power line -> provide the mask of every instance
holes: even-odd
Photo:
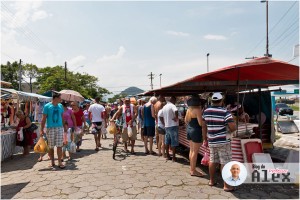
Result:
[[[280,46],[281,47],[279,48],[278,48],[279,46],[275,46],[277,47],[273,48],[273,52],[278,52],[286,51],[285,47],[290,44],[289,42],[294,39],[295,39],[293,36],[297,36],[296,37],[296,40],[298,36],[297,32],[294,32],[290,38],[289,36],[289,39],[285,41],[284,45]],[[278,49],[279,49],[279,51],[277,50]]]
[[[290,35],[296,31],[298,30],[299,26],[299,25],[288,34],[278,42],[274,45],[274,47],[280,43]]]
[[[271,33],[275,28],[282,20],[287,14],[287,12],[288,14],[293,6],[294,8],[294,6],[297,2],[298,1],[294,2],[284,14],[278,21],[271,29],[269,33],[270,35]],[[248,52],[245,57],[249,57],[247,56],[251,54],[249,53],[252,53],[258,46],[262,44],[262,43],[266,37],[265,35],[255,46],[255,47]]]
[[[271,34],[272,31],[281,21],[288,13],[295,5],[297,2],[296,0],[285,13],[278,21],[272,28],[270,31]]]
[[[1,54],[6,56],[11,59],[15,61],[19,60],[17,59],[12,57],[5,53],[1,51]]]
[[[276,46],[276,42],[288,31],[292,28],[294,24],[297,24],[295,23],[299,21],[299,18],[298,18],[286,29],[285,30],[280,36],[279,34],[279,38],[278,36],[273,42],[273,45],[270,46]]]
[[[39,47],[43,49],[45,49],[45,48],[49,51],[56,55],[55,52],[42,41],[29,27],[29,25],[21,26],[17,26],[19,25],[15,22],[16,20],[16,19],[7,14],[10,18],[12,18],[13,19],[9,21],[12,21],[16,27],[16,29],[20,29],[22,30],[24,35],[36,44],[37,44],[37,47]],[[2,1],[1,3],[5,10],[6,10],[13,16],[14,14]],[[27,31],[24,29],[25,27],[27,30]],[[1,12],[1,14],[3,13],[5,12]]]

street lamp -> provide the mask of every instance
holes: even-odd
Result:
[[[162,74],[159,74],[160,78],[160,88],[161,86],[161,78]]]
[[[207,53],[206,57],[207,55],[207,72],[209,72],[209,55],[211,54]]]
[[[265,56],[268,57],[272,57],[271,53],[270,55],[269,52],[269,45],[268,30],[268,0],[262,0],[259,2],[264,3],[266,3],[266,52]]]

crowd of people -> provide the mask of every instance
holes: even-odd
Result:
[[[57,146],[58,167],[62,169],[66,166],[62,163],[68,154],[68,160],[72,160],[72,154],[70,150],[71,141],[75,143],[77,152],[81,151],[83,131],[88,129],[90,133],[94,135],[95,145],[95,151],[99,151],[101,146],[101,139],[107,136],[100,137],[106,132],[107,126],[118,121],[121,131],[121,136],[125,152],[135,155],[135,143],[138,133],[144,144],[144,154],[163,156],[166,160],[171,160],[176,162],[176,148],[179,144],[179,114],[176,105],[176,97],[165,97],[161,96],[157,97],[151,97],[147,102],[145,98],[138,99],[136,103],[128,97],[111,104],[102,105],[98,96],[93,104],[87,103],[81,108],[77,102],[62,102],[60,93],[53,93],[53,100],[44,106],[40,130],[40,137],[46,135],[50,150],[48,153],[51,167],[55,166],[54,153],[54,147]],[[210,154],[209,171],[210,178],[209,183],[210,186],[216,185],[214,177],[217,163],[221,164],[221,171],[225,164],[231,161],[231,149],[230,142],[226,136],[228,126],[230,133],[236,129],[233,116],[229,110],[224,107],[223,101],[223,97],[221,93],[214,93],[211,98],[211,106],[205,105],[203,100],[197,95],[193,95],[188,99],[186,103],[188,107],[184,120],[186,127],[187,139],[190,145],[189,159],[190,161],[190,176],[203,177],[203,172],[196,170],[197,157],[201,143],[207,146]],[[30,119],[24,115],[23,111],[19,111],[15,114],[21,119],[18,127],[28,128],[31,124]],[[28,146],[32,145],[32,138],[28,138],[24,140],[24,152],[28,155]],[[244,112],[242,107],[237,104],[237,109],[240,114],[240,120],[247,120],[247,116]],[[231,191],[233,189],[224,182],[224,191]],[[155,151],[154,137],[156,141],[157,153]],[[40,155],[39,161],[43,159],[43,154]],[[169,152],[173,152],[171,156]]]

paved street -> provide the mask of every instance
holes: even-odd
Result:
[[[17,154],[11,159],[2,162],[1,171],[1,199],[17,198],[28,199],[36,198],[65,199],[77,199],[81,198],[90,199],[98,199],[102,198],[111,199],[160,199],[164,198],[173,199],[177,198],[186,199],[212,199],[223,198],[221,199],[244,198],[254,199],[261,198],[277,198],[286,199],[290,198],[299,199],[299,190],[297,185],[263,185],[243,184],[234,193],[223,192],[222,185],[219,177],[218,184],[214,187],[208,186],[207,167],[200,166],[207,176],[203,178],[189,176],[189,165],[186,152],[182,151],[181,155],[178,158],[178,162],[167,161],[161,157],[150,155],[145,155],[143,145],[139,139],[136,143],[136,155],[132,155],[121,152],[117,156],[117,161],[112,159],[111,134],[107,140],[102,140],[102,144],[103,148],[98,152],[94,151],[94,141],[92,135],[86,135],[83,142],[82,151],[76,154],[73,160],[66,162],[67,167],[63,170],[58,168],[52,169],[48,168],[49,161],[36,162],[38,155],[32,152],[27,158]]]

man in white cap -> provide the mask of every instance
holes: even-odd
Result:
[[[215,92],[212,96],[212,106],[206,109],[203,113],[203,118],[202,131],[204,139],[204,143],[208,143],[210,153],[209,172],[210,177],[209,186],[215,185],[214,176],[215,174],[216,164],[219,163],[221,164],[221,173],[225,164],[231,161],[231,146],[230,142],[226,137],[227,131],[226,126],[228,126],[230,131],[232,132],[236,130],[236,127],[232,116],[230,112],[223,107],[222,108],[223,102],[223,97],[221,93]],[[233,191],[233,188],[229,186],[224,182],[224,191],[229,192]]]

